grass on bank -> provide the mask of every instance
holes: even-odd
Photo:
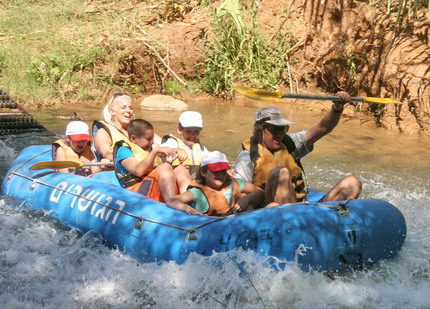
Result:
[[[121,39],[127,31],[120,22],[129,11],[115,10],[115,1],[106,1],[97,5],[77,0],[51,1],[40,1],[23,0],[14,2],[10,6],[0,8],[2,16],[0,20],[0,73],[2,86],[20,100],[37,103],[42,105],[73,99],[89,99],[99,96],[113,85],[118,69],[120,59],[126,56],[127,52],[121,44]]]
[[[154,22],[179,20],[196,6],[201,5],[207,8],[213,29],[203,40],[205,44],[206,60],[203,64],[204,74],[199,81],[188,81],[188,91],[195,92],[200,89],[223,96],[228,96],[234,82],[269,89],[281,84],[289,85],[292,92],[297,82],[294,69],[295,61],[292,56],[298,40],[289,26],[289,14],[280,7],[280,27],[270,38],[262,31],[257,22],[259,10],[257,0],[223,0],[215,8],[213,0],[143,0],[138,2],[131,0],[117,1],[113,0],[93,1],[71,0],[56,1],[28,0],[11,0],[0,4],[0,84],[17,99],[41,105],[81,100],[101,100],[109,92],[116,89],[126,90],[133,93],[141,93],[147,73],[143,70],[137,78],[122,74],[123,66],[128,63],[129,56],[135,51],[129,49],[141,43],[135,39],[143,34],[135,25],[146,25],[154,12],[143,8],[137,9],[137,5],[163,6]],[[389,12],[398,12],[400,22],[414,16],[417,11],[430,5],[430,0],[369,0],[370,4]],[[160,85],[168,93],[184,92],[184,87],[165,73]],[[354,54],[348,56],[349,78],[354,79],[356,72]],[[126,39],[135,43],[125,44]]]
[[[430,0],[369,0],[369,4],[372,6],[376,6],[381,8],[386,11],[387,14],[391,14],[393,12],[397,12],[397,18],[396,22],[399,26],[404,21],[411,18],[415,18],[417,16],[417,12],[422,9],[426,9],[430,10]]]
[[[136,13],[132,2],[123,1],[119,7],[114,0],[99,3],[70,0],[46,2],[42,1],[20,0],[2,9],[5,17],[0,20],[0,38],[3,43],[0,47],[1,84],[18,99],[27,102],[34,102],[40,105],[79,100],[99,98],[113,87],[123,88],[136,93],[141,92],[141,87],[133,83],[131,77],[118,82],[121,66],[129,54],[123,43],[125,39],[134,40],[142,34],[136,25],[141,26],[145,17]],[[188,91],[195,92],[200,88],[219,95],[230,91],[234,80],[247,81],[259,87],[272,87],[287,79],[291,82],[291,72],[289,64],[288,51],[294,43],[295,37],[289,30],[280,32],[269,42],[256,23],[257,14],[256,1],[243,1],[234,0],[223,2],[220,8],[212,7],[212,1],[197,1],[194,5],[202,4],[210,10],[214,36],[210,41],[206,39],[207,56],[202,84],[191,80]],[[165,12],[171,16],[164,16],[167,21],[190,10],[190,3],[182,0],[150,0],[155,5],[165,1]],[[168,93],[176,93],[184,91],[184,87],[172,79],[166,78],[163,82],[163,89]],[[140,78],[145,81],[145,75]]]

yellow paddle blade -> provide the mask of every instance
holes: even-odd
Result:
[[[36,163],[29,167],[30,170],[37,170],[49,168],[53,169],[70,168],[79,167],[83,166],[83,162],[69,161],[41,161]]]
[[[389,98],[385,98],[369,97],[363,97],[364,101],[363,102],[373,103],[386,104],[403,104],[403,102],[397,101]]]
[[[275,92],[267,91],[255,88],[246,87],[240,86],[235,86],[234,89],[238,92],[252,99],[259,100],[278,100],[282,98],[284,94],[280,92]]]

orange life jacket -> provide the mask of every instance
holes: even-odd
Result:
[[[252,182],[259,187],[264,187],[267,181],[270,171],[274,168],[280,166],[285,166],[288,170],[291,176],[291,180],[295,189],[297,201],[301,201],[307,194],[307,190],[303,178],[303,170],[299,163],[297,163],[294,157],[290,153],[284,143],[281,143],[281,149],[273,153],[271,152],[260,144],[256,142],[255,138],[253,138],[246,140],[242,143],[243,149],[247,149],[251,152],[257,152],[258,156],[256,159],[254,173]]]
[[[189,185],[189,188],[196,188],[200,189],[205,196],[208,202],[209,206],[209,210],[204,214],[210,216],[226,216],[235,213],[232,207],[240,197],[241,193],[239,183],[232,177],[230,177],[231,181],[232,191],[230,201],[227,200],[223,193],[214,190],[204,185],[194,182]]]

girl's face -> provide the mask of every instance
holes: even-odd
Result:
[[[225,184],[228,179],[228,170],[222,170],[214,172],[209,169],[205,172],[202,171],[202,176],[205,178],[207,186],[213,189],[218,189],[223,188]]]
[[[88,140],[78,141],[74,141],[68,136],[67,135],[67,140],[69,144],[73,151],[79,155],[83,152],[88,143]]]
[[[154,143],[154,130],[150,129],[147,129],[142,137],[138,137],[134,136],[135,135],[130,136],[131,141],[138,145],[139,146],[146,151],[148,151],[152,150],[152,146]]]
[[[113,103],[110,111],[112,115],[114,122],[120,124],[122,128],[126,128],[132,119],[133,115],[133,110],[132,101],[130,97],[126,95],[125,95],[115,98],[115,99],[114,103]]]
[[[182,139],[187,145],[191,146],[195,143],[198,142],[200,133],[202,129],[203,128],[195,127],[188,127],[184,128],[178,127],[177,130],[178,134],[180,134],[182,138]]]

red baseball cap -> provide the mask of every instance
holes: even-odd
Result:
[[[201,166],[207,166],[210,170],[215,172],[217,171],[226,170],[230,169],[226,155],[218,151],[214,151],[210,152],[204,152],[202,158]]]
[[[88,140],[92,140],[91,134],[90,136],[89,133],[89,129],[88,125],[84,122],[80,121],[72,121],[67,125],[66,132],[66,136],[69,136],[72,140],[77,142],[80,141]]]

